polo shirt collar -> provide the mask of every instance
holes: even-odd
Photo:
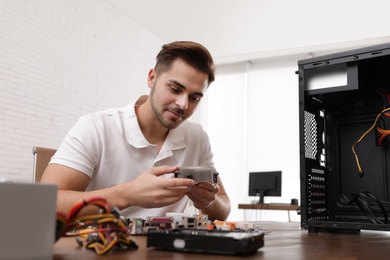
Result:
[[[148,96],[144,95],[138,98],[137,100],[131,103],[125,108],[124,117],[124,125],[126,137],[129,144],[136,148],[145,148],[153,145],[148,142],[144,136],[140,128],[135,111],[135,107],[145,102]],[[181,149],[186,147],[185,140],[182,127],[180,126],[175,129],[170,130],[165,141],[164,146],[167,145],[172,150],[176,150]]]

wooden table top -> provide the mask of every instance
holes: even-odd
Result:
[[[256,253],[248,256],[231,256],[204,254],[164,251],[146,247],[146,236],[132,236],[131,239],[137,243],[139,248],[132,251],[124,251],[114,250],[109,252],[105,255],[99,256],[95,252],[84,247],[78,247],[75,238],[62,238],[54,245],[54,255],[53,259],[57,260],[76,259],[113,259],[117,260],[128,259],[200,259],[204,260],[211,259],[215,260],[222,259],[265,259],[269,260],[276,259],[287,259],[291,260],[298,259],[346,259],[350,260],[355,259],[389,259],[390,247],[390,232],[382,231],[363,231],[359,233],[346,234],[321,232],[319,233],[310,233],[306,230],[301,230],[299,222],[258,222],[265,230],[269,231],[264,238],[264,247],[260,248]]]
[[[299,205],[295,205],[279,203],[273,203],[269,204],[239,204],[238,207],[240,209],[254,209],[275,210],[296,210],[300,209],[300,207]]]

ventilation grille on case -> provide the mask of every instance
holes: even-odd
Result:
[[[305,157],[308,158],[312,159],[316,159],[317,154],[318,150],[317,137],[317,124],[316,120],[315,115],[306,111],[304,111],[304,137],[305,153]]]

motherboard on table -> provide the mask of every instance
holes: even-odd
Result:
[[[130,235],[143,235],[147,236],[147,247],[152,247],[159,250],[165,250],[202,253],[236,255],[247,255],[255,252],[264,245],[264,235],[265,233],[259,225],[252,223],[243,223],[239,225],[233,222],[219,221],[209,221],[207,215],[194,215],[190,217],[179,214],[169,214],[165,217],[147,217],[146,219],[136,218],[132,219],[130,226]]]

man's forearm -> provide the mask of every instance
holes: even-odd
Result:
[[[77,202],[93,197],[101,197],[106,199],[110,204],[115,206],[121,209],[121,206],[112,198],[114,197],[110,194],[114,191],[110,191],[107,189],[101,189],[103,190],[98,190],[87,192],[82,191],[64,190],[59,190],[57,197],[57,211],[61,212],[65,214],[68,214],[70,210]],[[97,210],[96,206],[88,206],[80,212],[80,216],[85,215],[96,214]]]
[[[207,208],[201,209],[200,210],[201,214],[205,214],[208,215],[208,219],[213,220],[211,221],[218,220],[223,220],[223,221],[227,219],[230,213],[231,209],[230,201],[227,195],[217,195],[215,199]]]

